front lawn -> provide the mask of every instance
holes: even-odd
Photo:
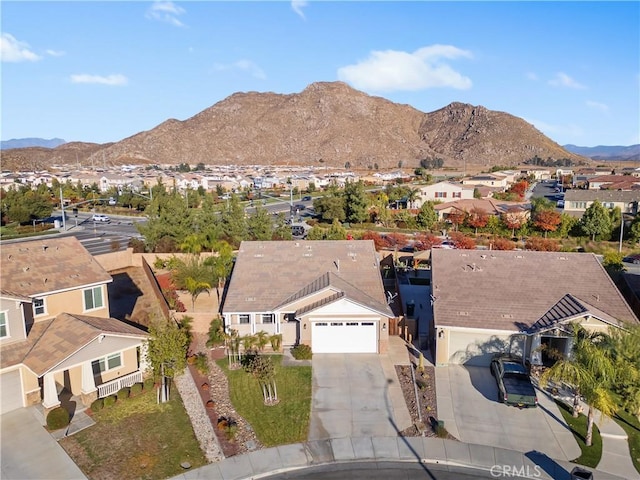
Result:
[[[621,409],[616,414],[613,418],[625,431],[628,436],[629,447],[631,458],[636,469],[640,474],[640,422],[637,417]]]
[[[242,369],[228,370],[228,359],[222,359],[217,362],[227,375],[229,382],[230,397],[235,409],[253,428],[260,442],[267,447],[307,441],[310,416],[311,402],[311,367],[305,366],[285,367],[281,366],[282,356],[275,354],[272,358],[275,369],[275,376],[279,403],[272,406],[264,406],[262,391],[258,382],[253,376]]]
[[[565,421],[570,428],[582,452],[581,456],[571,461],[574,463],[594,468],[597,466],[601,459],[602,453],[602,439],[597,425],[593,425],[592,445],[589,447],[586,446],[585,441],[587,429],[587,418],[584,414],[580,414],[577,418],[573,418],[571,408],[562,402],[556,401]]]
[[[142,393],[132,398],[122,400],[93,414],[97,424],[60,441],[60,444],[88,478],[92,480],[105,479],[162,479],[174,476],[184,472],[180,462],[188,462],[195,468],[207,463],[193,431],[192,427],[177,390],[174,385],[171,392],[171,400],[163,404],[156,404],[156,391],[152,388],[145,389]]]

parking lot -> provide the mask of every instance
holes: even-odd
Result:
[[[468,367],[460,365],[453,365],[446,367],[437,367],[436,376],[438,399],[438,415],[449,432],[463,442],[477,443],[502,448],[518,450],[524,452],[538,451],[546,454],[552,458],[569,461],[579,456],[581,452],[572,434],[568,429],[556,404],[541,391],[537,391],[539,403],[537,408],[523,409],[507,406],[498,402],[498,392],[495,380],[487,367]]]

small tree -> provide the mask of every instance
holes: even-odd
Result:
[[[553,210],[540,210],[535,213],[534,221],[534,225],[539,229],[543,231],[546,239],[547,233],[556,231],[558,227],[561,223],[561,215],[557,212]]]
[[[433,202],[428,201],[423,203],[416,217],[416,221],[419,227],[424,229],[431,230],[438,219],[437,213],[436,213]]]
[[[585,441],[586,446],[591,446],[594,418],[596,409],[606,416],[611,416],[615,413],[617,406],[609,390],[615,379],[616,373],[614,363],[603,346],[606,336],[601,333],[590,333],[578,324],[573,324],[573,344],[571,357],[562,357],[551,367],[543,373],[540,379],[541,386],[545,387],[551,381],[568,383],[573,386],[575,398],[583,397],[589,408],[587,416],[587,431]],[[578,401],[574,400],[574,416],[579,405]]]
[[[266,332],[261,330],[256,333],[255,338],[255,346],[257,346],[259,352],[262,352],[269,342],[269,336]]]
[[[213,347],[224,344],[225,340],[225,336],[223,323],[221,318],[217,317],[211,321],[208,333],[208,338],[206,344],[209,347]]]
[[[609,235],[611,231],[611,221],[608,210],[601,204],[599,200],[595,200],[585,211],[580,221],[580,228],[586,235],[590,236],[593,241],[595,241],[596,236],[602,236]]]
[[[189,342],[189,337],[186,329],[180,327],[172,320],[157,320],[150,325],[149,330],[149,337],[147,341],[146,357],[151,370],[155,377],[161,379],[161,387],[159,394],[158,402],[163,403],[169,400],[169,383],[166,379],[172,379],[183,372],[186,367],[186,358]]]
[[[515,230],[519,229],[523,226],[526,221],[526,217],[522,209],[515,207],[509,207],[505,212],[501,214],[501,219],[503,224],[512,231],[512,237],[516,236],[515,235]]]
[[[262,389],[264,404],[267,405],[274,405],[278,403],[276,383],[275,380],[275,369],[270,357],[266,357],[259,355],[255,355],[250,364],[249,367],[252,374],[258,381]]]
[[[475,229],[475,234],[477,237],[478,228],[483,228],[487,225],[489,217],[486,211],[480,208],[473,207],[469,213],[466,220],[467,224]]]
[[[454,226],[454,230],[457,232],[459,225],[463,224],[467,215],[465,211],[459,210],[454,209],[447,215],[446,220]]]
[[[191,277],[187,277],[185,280],[185,289],[190,293],[192,301],[192,308],[195,312],[195,302],[197,298],[200,294],[205,292],[209,294],[211,288],[210,284],[206,282],[200,281]]]

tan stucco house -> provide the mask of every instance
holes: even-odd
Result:
[[[0,256],[0,413],[41,402],[47,410],[60,404],[59,395],[63,389],[81,398],[83,403],[88,404],[95,399],[117,392],[120,388],[142,380],[142,373],[145,369],[142,351],[147,334],[142,330],[110,317],[107,285],[113,279],[74,237],[48,238],[2,245]]]
[[[488,365],[494,353],[509,352],[520,356],[533,365],[543,364],[546,360],[542,344],[569,354],[571,347],[571,322],[578,322],[591,331],[622,327],[625,322],[638,323],[637,318],[594,254],[581,253],[518,251],[454,250],[433,249],[432,254],[432,289],[433,321],[431,335],[437,365],[457,364]]]
[[[380,273],[379,259],[372,240],[347,241],[257,241],[241,243],[221,310],[226,330],[235,330],[242,336],[264,331],[270,335],[282,333],[284,346],[308,344],[314,353],[383,353],[387,351],[389,320],[394,315],[387,303]]]

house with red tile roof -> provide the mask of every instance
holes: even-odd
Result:
[[[45,238],[2,245],[0,256],[0,413],[41,402],[46,410],[60,405],[59,395],[63,389],[81,398],[86,406],[94,400],[116,392],[121,388],[142,380],[142,373],[146,368],[141,350],[148,334],[144,331],[111,317],[107,286],[113,279],[89,253],[75,237]]]

